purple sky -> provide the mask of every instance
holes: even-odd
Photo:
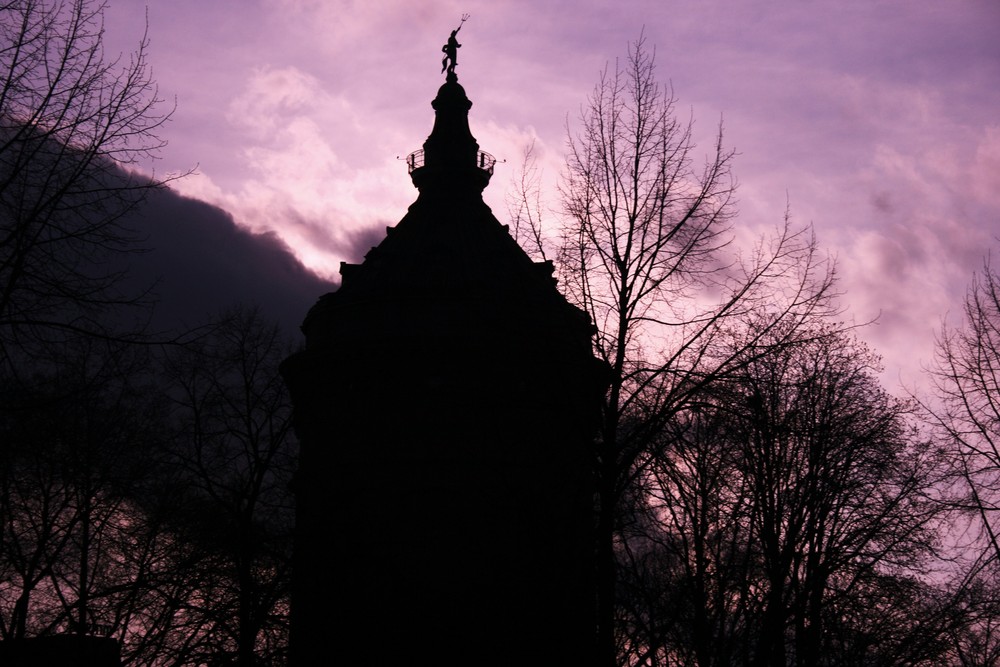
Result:
[[[218,205],[251,230],[276,232],[310,268],[334,276],[340,259],[352,259],[378,241],[385,226],[397,223],[416,196],[400,157],[420,147],[433,123],[430,101],[441,83],[439,48],[464,12],[472,15],[460,34],[459,77],[474,103],[470,124],[482,148],[502,160],[485,197],[502,222],[507,216],[504,196],[525,144],[535,140],[549,187],[558,181],[568,117],[571,124],[605,63],[614,60],[641,31],[656,49],[659,77],[672,81],[682,114],[692,113],[704,147],[721,117],[729,146],[737,150],[741,239],[776,227],[788,201],[795,221],[813,224],[821,246],[836,255],[850,318],[860,321],[881,317],[862,334],[884,357],[888,384],[916,382],[921,363],[931,360],[933,334],[947,314],[957,322],[964,288],[990,248],[1000,256],[1000,5],[996,0],[730,0],[508,1],[148,0],[150,60],[162,94],[178,103],[158,172],[182,171],[198,165],[198,173],[175,184],[180,193]],[[143,4],[116,0],[107,14],[107,42],[111,52],[130,50],[144,27]]]

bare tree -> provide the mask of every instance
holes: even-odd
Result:
[[[911,407],[887,395],[877,382],[878,360],[862,343],[843,336],[818,336],[818,341],[786,348],[750,363],[741,377],[739,394],[730,397],[730,409],[737,411],[745,427],[731,433],[742,454],[739,471],[748,484],[753,545],[759,550],[762,578],[757,587],[766,592],[757,611],[761,620],[754,660],[757,665],[786,665],[792,655],[794,664],[815,664],[832,649],[827,642],[827,623],[843,623],[839,614],[829,612],[856,598],[865,585],[884,595],[884,589],[871,583],[921,575],[937,545],[943,505],[935,500],[935,488],[944,478],[938,449],[921,439],[907,422]],[[786,657],[786,637],[795,637]]]
[[[954,645],[954,664],[964,667],[985,667],[1000,664],[1000,586],[996,577],[986,576],[968,589],[964,604],[968,617],[968,622],[951,634]]]
[[[751,583],[757,579],[760,570],[752,551],[751,508],[747,481],[739,473],[739,448],[726,438],[732,427],[729,412],[715,408],[725,401],[712,397],[710,388],[698,403],[674,416],[661,435],[662,452],[652,448],[637,468],[642,470],[633,486],[632,501],[620,530],[618,593],[620,662],[632,665],[721,665],[747,663],[746,649],[756,632],[752,611],[756,605]]]
[[[148,191],[164,182],[138,173],[164,144],[157,134],[171,113],[161,104],[146,61],[147,42],[143,35],[134,54],[107,58],[103,46],[105,1],[97,0],[8,0],[0,3],[0,361],[2,465],[0,472],[0,580],[0,626],[5,639],[61,631],[125,635],[135,627],[125,610],[125,599],[136,609],[151,606],[138,592],[152,569],[138,559],[140,544],[160,544],[147,526],[137,498],[153,432],[139,386],[149,378],[130,361],[146,353],[125,345],[142,331],[147,315],[142,291],[130,291],[125,282],[125,253],[140,251],[140,236],[126,220]]]
[[[149,539],[140,490],[152,471],[158,433],[164,431],[157,398],[145,385],[137,367],[149,366],[144,349],[119,344],[113,356],[99,340],[80,339],[65,352],[69,360],[56,366],[57,371],[36,379],[31,388],[6,385],[0,397],[5,407],[0,420],[0,439],[4,443],[0,466],[0,637],[7,640],[63,632],[122,636],[132,629],[121,622],[124,599],[134,599],[142,568],[135,567],[135,544]]]
[[[87,337],[75,340],[53,372],[31,383],[30,393],[20,386],[0,385],[0,452],[0,636],[2,640],[67,633],[111,636],[121,643],[123,664],[174,665],[233,659],[239,664],[280,664],[286,645],[288,554],[291,520],[289,480],[292,456],[284,389],[275,369],[285,355],[274,330],[248,314],[230,321],[187,347],[170,346],[170,376],[150,375],[152,347],[116,342],[117,356],[110,360],[105,341]]]
[[[964,301],[964,323],[958,328],[943,327],[937,341],[937,358],[931,373],[936,391],[936,404],[925,404],[926,412],[950,444],[957,473],[967,489],[966,505],[978,516],[983,548],[981,558],[973,566],[981,569],[1000,568],[1000,276],[986,259],[980,273],[973,277]]]
[[[137,303],[142,295],[122,289],[123,263],[114,261],[116,254],[137,250],[139,237],[122,219],[140,203],[145,192],[163,183],[135,171],[165,144],[157,134],[171,114],[162,107],[147,64],[145,35],[132,55],[106,58],[103,43],[103,0],[11,0],[0,4],[0,362],[14,366],[12,357],[32,343],[57,342],[76,335],[106,335],[106,326],[97,316],[113,307]]]
[[[276,325],[268,323],[254,310],[240,309],[230,313],[212,334],[172,352],[167,362],[176,431],[171,456],[184,497],[177,505],[175,526],[179,535],[202,555],[192,569],[199,573],[199,596],[187,603],[187,614],[203,619],[195,635],[200,637],[198,649],[177,652],[186,660],[230,660],[237,665],[273,664],[283,662],[287,646],[288,594],[292,524],[291,475],[296,454],[291,429],[291,404],[277,368],[291,351]]]
[[[819,331],[799,344],[774,346],[726,378],[718,378],[694,404],[675,416],[661,437],[662,452],[650,452],[639,483],[641,497],[632,524],[622,528],[621,552],[628,557],[620,581],[624,661],[630,664],[755,665],[878,664],[933,664],[948,652],[949,636],[966,622],[960,603],[937,581],[922,578],[928,567],[942,564],[935,554],[946,510],[937,487],[946,474],[940,450],[919,436],[910,422],[911,405],[888,396],[877,383],[878,359],[853,337]],[[883,620],[891,616],[897,621],[884,628]],[[638,561],[641,577],[633,587]]]
[[[548,261],[546,244],[551,240],[546,237],[546,231],[544,226],[542,172],[537,163],[537,150],[534,140],[524,148],[520,167],[506,196],[508,214],[513,226],[513,236],[535,261]]]
[[[578,132],[571,134],[562,197],[566,218],[558,239],[561,283],[569,298],[588,313],[597,327],[595,351],[611,371],[594,459],[598,488],[598,636],[602,665],[615,664],[615,606],[618,534],[621,504],[668,422],[693,401],[706,386],[745,365],[768,346],[783,345],[801,336],[801,325],[831,312],[833,268],[819,257],[808,230],[794,231],[787,219],[772,238],[761,240],[746,258],[726,257],[734,208],[735,183],[730,171],[733,153],[723,147],[721,126],[703,167],[696,167],[692,122],[677,119],[673,91],[657,81],[653,55],[641,37],[630,45],[627,59],[604,71],[581,113]],[[760,319],[754,333],[736,349],[729,345],[740,320],[752,313]]]

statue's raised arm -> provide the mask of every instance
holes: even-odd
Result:
[[[463,14],[459,27],[452,31],[446,44],[441,48],[445,55],[442,61],[442,73],[447,71],[449,75],[454,75],[455,68],[457,64],[457,49],[461,47],[457,40],[457,35],[465,21],[469,18],[470,14]]]

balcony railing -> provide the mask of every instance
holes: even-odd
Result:
[[[484,151],[478,151],[477,156],[477,167],[491,175],[493,174],[496,162],[496,158],[490,154]],[[412,174],[414,170],[418,169],[424,166],[425,156],[422,149],[409,154],[406,158],[408,169],[408,173]]]
[[[478,151],[477,156],[478,167],[492,175],[493,173],[496,162],[496,158],[490,154],[484,151]]]
[[[423,166],[424,162],[424,152],[422,149],[413,152],[406,157],[406,160],[408,168],[408,173],[412,174],[413,171]]]

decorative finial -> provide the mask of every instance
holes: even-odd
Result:
[[[470,14],[462,14],[461,22],[458,27],[452,31],[446,44],[441,48],[445,55],[442,61],[442,73],[447,71],[447,80],[457,80],[455,73],[455,68],[457,64],[457,49],[461,47],[457,40],[457,35],[465,21],[470,18]]]

